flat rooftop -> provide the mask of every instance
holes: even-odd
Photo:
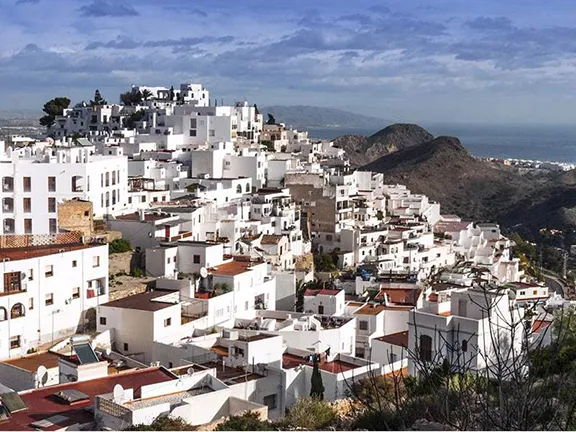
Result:
[[[13,413],[6,421],[0,422],[0,430],[40,430],[37,426],[32,426],[32,423],[58,415],[59,421],[55,424],[42,430],[60,430],[78,423],[82,424],[92,422],[94,417],[87,409],[93,405],[96,396],[112,393],[115,385],[119,384],[126,389],[133,388],[135,397],[139,397],[141,387],[153,384],[174,380],[178,378],[164,368],[148,368],[140,370],[127,372],[92,380],[64,384],[37,389],[19,393],[27,409]],[[73,389],[88,395],[88,399],[69,405],[59,401],[53,394],[60,391]]]
[[[360,308],[354,312],[354,314],[361,315],[370,315],[372,316],[377,315],[387,309],[384,305],[368,304],[366,304],[366,305]]]
[[[408,335],[409,337],[408,331],[400,332],[383,336],[376,339],[382,342],[388,343],[392,345],[400,346],[404,348],[408,348]]]
[[[48,369],[58,367],[58,361],[61,357],[60,355],[52,352],[47,351],[45,352],[31,355],[15,359],[6,360],[1,363],[3,363],[21,369],[34,373],[37,371],[38,367],[42,365]]]
[[[79,243],[74,244],[67,244],[33,247],[6,249],[0,249],[0,260],[9,259],[10,261],[14,261],[40,257],[47,256],[64,252],[70,252],[103,245],[95,245]]]
[[[349,363],[338,360],[335,360],[330,362],[324,362],[319,364],[319,369],[331,373],[336,374],[344,372],[358,368],[359,366]],[[283,354],[282,361],[282,367],[285,369],[292,369],[300,365],[307,365],[313,367],[313,362],[307,360],[302,357],[291,354]]]
[[[263,377],[264,376],[254,373],[247,372],[241,368],[232,368],[224,365],[220,362],[208,362],[197,365],[190,366],[196,371],[200,371],[208,369],[216,369],[216,378],[225,383],[230,384],[234,384],[242,382],[255,380]]]
[[[167,213],[157,214],[159,213],[145,213],[143,221],[140,220],[140,215],[137,211],[136,213],[127,214],[115,217],[117,220],[126,221],[133,221],[150,222],[154,222],[165,219],[173,217],[171,214]]]
[[[174,293],[174,291],[170,291],[154,290],[156,291],[147,292],[123,298],[100,305],[101,306],[135,310],[150,311],[152,312],[164,309],[173,306],[177,303],[172,303],[156,300],[154,299]]]
[[[235,260],[230,262],[219,265],[213,268],[208,271],[214,275],[227,276],[235,276],[244,273],[248,271],[252,268],[254,264],[261,264],[259,263],[253,263],[246,261],[237,261]]]

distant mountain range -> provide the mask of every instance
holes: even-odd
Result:
[[[298,105],[300,106],[280,106],[258,107],[264,116],[265,123],[269,114],[273,115],[277,122],[302,129],[309,128],[330,128],[353,129],[380,129],[382,125],[390,122],[381,118],[372,117],[337,109],[312,106]]]

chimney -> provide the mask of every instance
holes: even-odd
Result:
[[[143,222],[144,220],[145,222],[145,211],[144,209],[140,209],[139,212],[139,220]]]

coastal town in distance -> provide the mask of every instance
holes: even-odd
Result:
[[[2,235],[0,241],[4,275],[0,287],[0,430],[272,430],[340,428],[344,430],[408,427],[424,430],[441,426],[505,429],[518,419],[491,396],[480,400],[478,385],[517,395],[519,386],[557,383],[573,353],[563,353],[562,364],[555,364],[554,350],[574,342],[560,330],[570,326],[574,292],[568,251],[560,252],[560,270],[546,269],[535,245],[492,221],[449,212],[436,200],[408,187],[383,168],[389,158],[435,150],[430,160],[449,150],[465,152],[459,143],[442,137],[408,144],[397,137],[428,133],[412,125],[391,125],[369,143],[392,136],[406,145],[364,166],[351,161],[374,150],[368,146],[355,154],[352,141],[313,139],[247,100],[224,105],[201,83],[158,86],[133,86],[120,95],[104,95],[97,89],[89,102],[74,103],[66,97],[55,98],[44,105],[44,139],[9,134],[1,146]],[[441,402],[460,395],[456,405],[476,399],[469,409],[477,420],[486,405],[499,410],[493,423],[463,424],[463,417],[440,410],[432,418],[421,408],[408,416],[405,406],[417,400],[421,407],[432,390]],[[558,413],[548,425],[571,425],[564,393],[543,407]],[[569,166],[543,167],[523,161],[481,161],[476,162],[569,173]],[[375,400],[387,391],[398,397],[384,406]],[[395,158],[394,167],[408,162]]]

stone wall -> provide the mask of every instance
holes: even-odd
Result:
[[[93,206],[90,201],[74,200],[69,200],[58,203],[58,225],[59,227],[67,230],[80,232],[85,236],[92,236],[94,231],[93,216]]]

